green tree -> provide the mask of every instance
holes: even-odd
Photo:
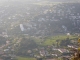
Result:
[[[35,49],[33,48],[37,48],[37,44],[35,43],[33,39],[29,38],[27,38],[23,37],[21,40],[20,45],[18,49],[18,54],[21,55],[27,55],[27,51],[30,50]]]
[[[6,38],[1,36],[0,37],[0,45],[6,44]]]
[[[66,46],[70,44],[71,44],[71,42],[69,38],[65,38],[67,39],[61,41],[60,44],[60,46]]]

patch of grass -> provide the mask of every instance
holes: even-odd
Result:
[[[44,40],[46,41],[43,41],[42,45],[47,46],[45,45],[49,45],[56,44],[56,40],[64,40],[69,37],[70,40],[77,38],[76,36],[72,36],[71,34],[71,36],[63,35],[58,35],[60,36],[55,36],[49,37],[46,39]]]
[[[37,60],[35,58],[31,58],[21,57],[17,57],[17,60]]]

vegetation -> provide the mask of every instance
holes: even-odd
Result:
[[[37,60],[34,58],[30,58],[22,57],[18,57],[17,60]]]
[[[37,48],[38,45],[34,42],[34,40],[30,38],[29,38],[24,37],[20,38],[19,42],[20,41],[18,46],[15,47],[16,51],[17,56],[18,55],[25,56],[30,56],[30,54],[31,54],[33,49]],[[29,52],[28,53],[28,51],[29,51]]]
[[[39,53],[41,50],[42,49],[49,52],[49,54],[53,54],[51,53],[53,52],[51,48],[53,48],[53,46],[60,47],[64,47],[65,45],[65,48],[68,44],[72,44],[71,40],[74,40],[78,38],[78,37],[71,35],[62,35],[60,34],[64,34],[68,32],[72,34],[77,33],[79,33],[80,31],[80,23],[79,25],[80,21],[79,22],[80,18],[80,4],[78,3],[63,3],[57,2],[55,3],[47,0],[47,1],[36,2],[32,4],[31,2],[31,4],[27,4],[22,2],[11,2],[7,3],[6,1],[6,4],[2,4],[0,7],[1,7],[0,13],[1,17],[0,30],[1,33],[5,31],[7,35],[9,35],[10,39],[9,37],[8,39],[10,42],[9,46],[8,44],[6,48],[7,50],[8,48],[11,52],[9,53],[13,53],[19,56],[25,56],[23,57],[18,57],[18,60],[34,60],[36,59],[31,57],[34,57],[36,55],[40,55]],[[0,45],[5,44],[6,42],[7,38],[5,38],[1,36],[0,37]],[[20,23],[21,24],[22,24],[24,29],[23,30],[25,31],[21,31]],[[26,56],[32,58],[25,58]],[[76,55],[72,58],[74,59]],[[59,34],[61,35],[58,35]]]
[[[73,49],[74,54],[73,55],[71,59],[72,60],[80,60],[80,38],[78,41],[78,45],[79,45],[78,49]]]
[[[6,38],[1,36],[0,37],[0,45],[6,44]]]
[[[44,38],[44,42],[43,40],[42,45],[46,46],[47,45],[52,45],[57,43],[57,39],[59,44],[60,43],[62,42],[60,41],[64,41],[67,40],[65,41],[71,40],[77,38],[77,36],[74,36],[70,35],[69,37],[66,35],[61,35],[52,37]],[[67,39],[68,38],[70,39]]]

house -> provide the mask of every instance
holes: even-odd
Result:
[[[69,60],[70,58],[70,56],[62,56],[61,58],[64,60]]]
[[[46,51],[42,50],[39,52],[41,56],[45,56],[45,52]]]
[[[59,49],[57,50],[61,53],[63,53],[70,52],[68,50],[64,49]]]
[[[45,57],[50,56],[49,52],[43,49],[39,52],[41,56],[47,56]]]
[[[69,48],[77,49],[78,47],[79,46],[73,45],[68,45]]]

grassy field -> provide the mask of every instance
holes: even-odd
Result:
[[[50,37],[46,39],[45,40],[43,43],[43,45],[52,45],[54,43],[55,45],[57,39],[58,40],[64,40],[69,37],[66,35],[60,35],[62,36],[58,36]],[[77,38],[76,36],[69,36],[70,41],[71,40]]]
[[[37,60],[34,58],[28,58],[22,57],[18,57],[17,60]]]
[[[35,39],[36,43],[40,44],[41,41],[43,43],[41,45],[45,46],[50,45],[54,44],[52,43],[56,44],[56,40],[64,40],[69,37],[70,41],[71,40],[79,37],[71,35],[70,36],[64,35],[59,35],[57,36],[47,37],[42,40],[43,39]]]

